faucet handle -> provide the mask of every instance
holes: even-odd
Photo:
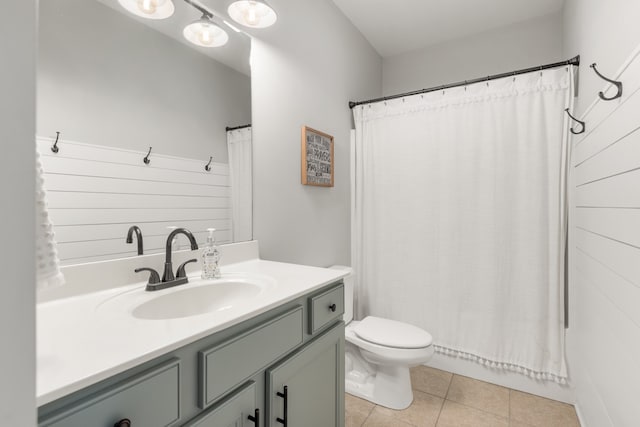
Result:
[[[159,275],[157,271],[151,268],[138,268],[133,271],[137,273],[144,271],[149,271],[150,273],[149,279],[148,282],[150,284],[156,284],[160,283],[160,279]]]
[[[186,273],[185,268],[186,265],[193,262],[197,262],[197,259],[191,259],[183,263],[178,267],[176,275],[176,278],[182,278],[186,277]]]

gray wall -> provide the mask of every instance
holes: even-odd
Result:
[[[562,60],[562,14],[555,14],[534,19],[471,36],[383,59],[383,93],[389,95],[461,81]]]
[[[603,179],[597,186],[585,185],[572,193],[581,200],[575,202],[600,209],[572,209],[570,221],[573,226],[570,232],[570,326],[567,339],[567,356],[575,392],[576,405],[584,427],[637,426],[640,413],[636,398],[640,393],[640,366],[637,361],[640,350],[640,327],[637,316],[640,300],[638,267],[640,252],[626,242],[633,241],[640,226],[640,217],[628,214],[640,209],[634,189],[640,188],[640,175],[623,171],[633,170],[630,164],[640,167],[640,146],[637,132],[617,141],[619,134],[638,125],[637,111],[626,118],[633,123],[620,123],[616,126],[599,125],[600,131],[575,137],[574,156],[584,156],[584,151],[606,146],[584,165],[574,169],[573,180],[576,184],[585,182],[585,167],[591,180],[597,177],[593,171],[619,172],[619,179]],[[567,0],[564,9],[564,56],[580,54],[582,59],[579,78],[579,96],[576,100],[575,113],[580,118],[605,84],[588,66],[595,61],[603,74],[612,77],[640,44],[640,3],[636,0]],[[599,190],[603,194],[620,195],[616,203],[603,206],[597,195]],[[594,130],[594,115],[586,117],[587,131]],[[609,241],[612,225],[618,230],[617,241]],[[619,106],[619,101],[605,103],[607,109]],[[615,206],[635,207],[635,209],[620,209]],[[624,100],[632,93],[627,89]],[[619,112],[611,117],[621,117]]]
[[[0,270],[2,274],[2,294],[0,298],[0,336],[2,340],[2,349],[0,353],[0,420],[6,425],[27,427],[35,425],[35,291],[34,218],[35,102],[36,11],[36,0],[11,0],[4,2],[0,16],[0,51],[3,55],[0,70],[0,128],[3,134],[2,147],[3,162],[0,171],[0,195],[2,202],[3,239],[7,242],[0,251]]]
[[[212,154],[218,162],[227,163],[226,127],[251,123],[250,78],[187,47],[177,41],[147,27],[127,16],[93,0],[46,0],[40,6],[38,73],[38,110],[37,131],[40,136],[55,136],[55,131],[61,131],[64,138],[81,142],[139,150],[153,146],[156,153],[206,159]]]
[[[254,237],[259,239],[261,258],[321,266],[350,262],[350,211],[349,148],[352,117],[347,102],[379,95],[381,86],[381,58],[330,0],[272,0],[272,4],[279,14],[278,25],[255,35],[259,38],[252,45],[253,130],[254,146]],[[300,137],[303,124],[335,136],[335,186],[331,188],[304,186],[300,183]]]

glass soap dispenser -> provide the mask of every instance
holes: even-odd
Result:
[[[209,233],[206,244],[202,251],[202,273],[201,275],[202,279],[213,279],[221,277],[220,269],[219,267],[220,255],[217,247],[215,241],[214,233],[216,229],[214,228],[208,228],[207,230]]]

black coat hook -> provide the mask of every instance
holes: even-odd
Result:
[[[590,67],[594,70],[597,75],[604,80],[616,86],[617,88],[617,93],[612,97],[606,97],[602,91],[599,92],[599,97],[603,100],[607,101],[614,100],[622,96],[623,88],[622,82],[613,80],[606,77],[601,74],[596,68],[596,63],[592,63]]]
[[[205,169],[207,172],[211,171],[211,165],[210,167],[213,158],[211,155],[208,163],[205,167]]]
[[[585,122],[580,120],[575,117],[569,112],[569,108],[566,108],[565,111],[570,118],[578,123],[583,127],[580,131],[575,131],[572,126],[572,128],[570,128],[570,132],[576,135],[584,133],[586,129]]]
[[[56,135],[57,133],[55,141],[51,149],[52,152],[57,154],[59,151],[59,149],[57,145],[58,144],[60,132],[58,131],[57,130]]]
[[[151,160],[149,158],[152,148],[153,147],[149,147],[149,150],[146,156],[144,157],[143,162],[148,165],[149,164]]]

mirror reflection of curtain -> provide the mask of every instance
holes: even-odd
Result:
[[[36,250],[36,288],[39,290],[64,284],[65,280],[60,270],[60,263],[57,251],[57,245],[55,239],[55,235],[49,215],[47,203],[47,193],[45,189],[44,174],[40,157],[38,150],[36,148],[36,240],[35,244]]]
[[[251,127],[228,131],[227,136],[231,190],[232,208],[232,236],[234,242],[252,240],[252,132]]]

